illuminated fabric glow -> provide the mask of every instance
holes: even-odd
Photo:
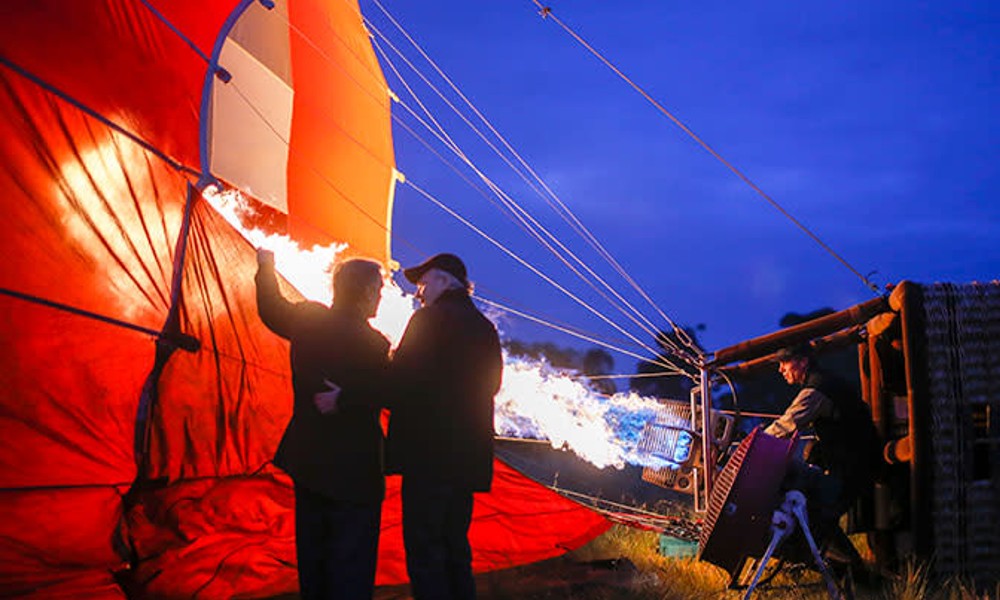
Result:
[[[295,590],[291,483],[269,463],[292,406],[286,344],[265,330],[256,315],[253,290],[254,248],[195,191],[186,225],[188,187],[203,182],[199,131],[205,125],[210,173],[274,209],[270,227],[287,232],[304,246],[345,242],[349,252],[391,261],[388,234],[395,175],[387,90],[354,0],[286,0],[269,11],[257,2],[230,0],[42,0],[3,4],[0,15],[0,187],[4,212],[0,232],[0,340],[4,349],[0,382],[0,584],[5,593],[50,597],[261,597]],[[604,519],[498,463],[494,491],[477,499],[471,536],[476,570],[490,570],[547,558],[583,544],[608,526]],[[405,581],[396,478],[389,478],[378,578],[380,585]],[[216,76],[202,115],[207,65],[227,19],[247,9],[220,48],[229,83]],[[194,352],[173,347],[187,339],[200,344]]]

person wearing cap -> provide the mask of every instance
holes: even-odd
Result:
[[[391,407],[387,444],[387,472],[402,474],[403,533],[407,567],[414,599],[467,599],[475,597],[468,532],[471,521],[474,493],[490,491],[493,469],[493,419],[494,397],[500,388],[503,364],[497,328],[473,305],[465,264],[454,254],[437,254],[420,264],[404,270],[405,278],[417,286],[417,297],[423,306],[412,315],[392,360],[390,372],[395,394]]]
[[[839,559],[860,568],[863,560],[835,522],[863,496],[870,494],[881,462],[878,437],[869,408],[854,389],[845,381],[822,369],[816,363],[810,346],[805,344],[783,349],[777,353],[779,372],[790,385],[800,386],[800,390],[783,414],[765,429],[764,433],[783,438],[812,428],[818,440],[807,458],[835,481],[833,497],[815,498],[824,505],[823,512],[831,522],[825,524],[830,533],[831,550],[839,555]]]
[[[781,350],[777,355],[780,373],[790,385],[800,386],[800,390],[783,414],[763,431],[777,437],[787,437],[807,429],[813,429],[818,441],[810,454],[811,460],[839,479],[843,486],[844,511],[864,488],[871,487],[877,464],[872,463],[873,456],[879,456],[877,449],[877,435],[869,408],[848,383],[819,367],[815,362],[810,345],[800,345]]]
[[[294,484],[296,548],[300,590],[302,599],[369,599],[373,596],[382,503],[385,491],[383,468],[383,437],[379,419],[380,389],[376,384],[387,375],[390,342],[367,322],[375,315],[381,297],[382,275],[379,263],[364,259],[350,259],[336,264],[333,275],[333,304],[329,307],[316,302],[290,302],[279,291],[272,252],[261,249],[257,253],[258,269],[255,279],[258,314],[265,325],[274,333],[289,341],[294,401],[292,415],[278,446],[273,463],[289,474]]]

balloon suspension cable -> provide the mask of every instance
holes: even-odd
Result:
[[[713,148],[677,117],[668,110],[608,59],[556,16],[550,7],[545,7],[537,0],[532,0],[539,9],[541,18],[553,21],[594,56],[637,92],[699,145],[739,178],[781,214],[857,277],[876,295],[882,295],[880,288],[795,217],[754,182],[745,174]]]
[[[388,44],[406,63],[498,156],[565,221],[645,300],[650,304],[671,327],[680,341],[687,345],[686,350],[677,346],[675,354],[687,354],[690,349],[697,358],[703,354],[697,346],[656,304],[650,297],[606,249],[504,137],[412,37],[377,0],[375,4],[457,95],[544,190],[545,194],[528,179],[526,175],[489,141],[419,70],[376,27],[366,20],[372,30]],[[567,253],[653,329],[658,329],[649,320],[579,258],[564,248]],[[547,235],[559,244],[557,239],[546,231]],[[556,253],[560,260],[566,262],[565,258]],[[633,317],[618,307],[634,321]],[[411,94],[420,102],[411,89]],[[401,81],[406,84],[397,71]],[[391,61],[385,56],[390,65]]]
[[[503,193],[490,180],[469,161],[466,155],[459,149],[457,145],[450,137],[446,139],[442,138],[442,133],[437,132],[443,132],[443,128],[435,121],[435,128],[429,125],[421,119],[414,114],[415,118],[416,118],[430,131],[435,135],[450,149],[457,155],[463,159],[473,170],[477,172],[481,179],[489,185],[498,196]],[[691,359],[691,355],[683,349],[679,348],[675,348],[671,353],[676,356],[680,358],[686,362],[693,362]],[[317,50],[326,60],[330,60],[328,56],[324,53],[322,51],[315,43],[308,39],[308,37],[303,32],[295,30],[295,33],[301,37],[303,37],[307,42],[312,44]],[[640,342],[637,342],[648,350],[653,354],[657,354],[655,351]],[[411,68],[415,70],[419,75],[419,70],[408,61],[407,62]],[[678,338],[684,340],[683,332],[682,329],[678,335]],[[383,53],[384,58],[388,60],[388,56],[384,56],[384,52],[379,49],[377,44],[373,44],[379,51]],[[429,111],[422,104],[421,106],[425,113],[429,114]],[[426,80],[426,77],[421,76],[433,89],[433,84]],[[679,329],[668,319],[672,327],[674,327],[675,331]],[[394,120],[401,123],[403,125],[399,120],[394,114],[393,116]],[[409,110],[412,110],[403,103],[400,103]],[[401,55],[398,50],[393,47],[394,51]],[[517,172],[517,169],[513,165],[509,165],[516,170],[514,171]],[[416,94],[411,91],[411,93],[416,99]],[[398,74],[402,82],[403,80],[402,76]],[[377,29],[371,26],[372,29],[377,31]],[[249,100],[244,97],[244,100],[249,102]],[[457,110],[452,104],[453,110]],[[617,329],[622,329],[616,325],[615,325]],[[607,322],[608,319],[605,316],[604,318]],[[699,351],[695,348],[696,354]],[[413,133],[411,129],[407,128],[412,133]],[[415,137],[420,138],[414,133]],[[443,133],[444,137],[448,134]],[[620,306],[616,307],[622,310]],[[512,213],[515,209],[511,209]],[[526,212],[522,208],[522,212]],[[561,259],[565,262],[565,258]],[[439,96],[441,91],[438,91]],[[636,309],[632,308],[633,312]],[[244,96],[243,93],[239,95]],[[471,123],[468,124],[472,127]],[[423,143],[427,146],[426,142]],[[391,66],[391,61],[389,61],[389,62]],[[481,138],[482,136],[481,132],[480,134]],[[447,161],[443,161],[447,164]],[[537,232],[535,235],[538,236]],[[473,127],[474,131],[476,129]],[[612,302],[613,306],[615,304]],[[629,336],[633,337],[634,340],[634,336]],[[494,149],[496,151],[495,146]],[[439,154],[439,158],[441,158]],[[625,312],[624,310],[621,312]],[[404,83],[405,86],[405,80]],[[419,104],[419,98],[418,101]],[[677,370],[680,371],[680,369]]]

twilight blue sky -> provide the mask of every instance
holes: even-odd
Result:
[[[548,5],[563,20],[861,272],[881,285],[902,280],[965,282],[1000,278],[1000,3],[993,1],[846,0],[838,2],[721,2],[557,0]],[[396,18],[670,317],[680,324],[705,323],[702,344],[710,351],[775,330],[782,314],[828,307],[841,309],[873,297],[861,280],[814,243],[550,20],[543,20],[530,0],[442,0],[423,2],[382,0]],[[406,265],[438,250],[462,254],[482,295],[569,324],[635,350],[619,333],[426,200],[409,185],[398,188],[394,221],[394,256]],[[398,168],[406,177],[559,281],[618,323],[629,322],[514,226],[508,217],[399,126],[395,138]],[[624,294],[629,289],[518,177],[501,163],[422,86],[418,93],[476,164]],[[360,0],[364,14],[412,60],[418,59],[370,0]],[[504,325],[508,335],[590,346],[513,320]],[[434,138],[403,110],[399,118],[429,141]],[[619,356],[618,371],[631,372],[635,359]],[[384,64],[392,90],[405,94]],[[629,294],[651,319],[656,313]],[[411,86],[419,79],[410,71],[403,72]]]

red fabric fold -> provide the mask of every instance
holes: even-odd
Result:
[[[171,159],[199,168],[198,130],[206,62],[139,0],[39,1],[0,5],[0,56],[72,97],[68,102],[8,66],[0,65],[0,203],[0,348],[0,512],[0,590],[44,597],[124,597],[117,580],[146,597],[258,597],[295,590],[292,495],[288,480],[267,466],[292,409],[286,344],[264,330],[256,314],[253,290],[254,249],[201,199],[193,210],[178,306],[180,331],[200,341],[198,352],[174,351],[155,381],[156,335],[170,314],[173,274],[189,179],[156,154],[87,113],[94,110]],[[601,517],[499,464],[493,492],[477,498],[472,529],[475,570],[483,571],[544,559],[580,545],[608,526]],[[342,200],[333,214],[308,208],[325,196],[298,197],[290,203],[301,219],[335,219],[364,233],[354,246],[384,259],[392,144],[388,127],[364,128],[377,155],[341,159],[353,133],[315,163],[311,152],[325,153],[321,129],[351,118],[325,110],[353,110],[360,100],[324,102],[302,93],[291,155],[303,194],[332,193],[325,179],[372,172],[377,180],[344,185],[339,191],[373,198],[363,217],[346,215],[365,199]],[[237,0],[155,0],[153,4],[206,54]],[[377,582],[387,584],[405,581],[397,480],[390,478]],[[134,449],[143,391],[154,391],[147,461],[140,471]],[[363,110],[386,119],[379,74],[369,73]],[[352,29],[351,44],[368,43],[359,17],[338,1],[330,13]],[[326,6],[314,0],[290,0],[297,5],[289,14],[309,16]],[[331,29],[313,18],[309,35],[332,36]],[[375,67],[368,47],[356,75]],[[310,69],[323,65],[299,40],[296,54],[312,54]]]

